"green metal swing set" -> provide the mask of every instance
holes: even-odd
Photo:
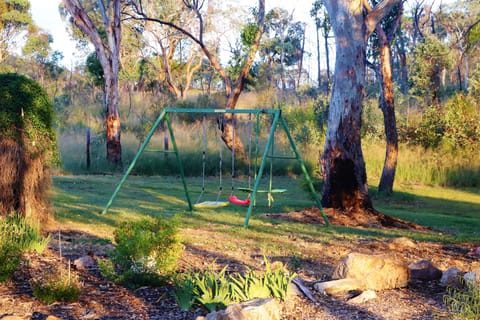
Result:
[[[172,144],[173,151],[167,151],[175,154],[189,210],[208,208],[216,208],[226,206],[230,203],[248,206],[243,226],[247,228],[256,200],[257,193],[267,193],[268,205],[273,203],[273,194],[281,194],[288,190],[273,188],[273,159],[293,159],[297,161],[306,180],[310,191],[317,206],[320,210],[326,226],[329,226],[329,221],[322,207],[317,194],[314,189],[311,179],[303,162],[285,121],[280,109],[249,109],[245,110],[225,109],[189,109],[165,108],[158,117],[148,134],[106,205],[101,214],[105,214],[111,206],[115,198],[146,148],[159,125],[165,120]],[[253,188],[250,183],[252,177],[250,164],[252,144],[250,130],[248,151],[249,165],[249,186],[235,189],[249,194],[248,199],[242,200],[233,195],[234,191],[234,169],[235,151],[232,149],[232,193],[229,198],[229,202],[219,201],[223,191],[222,182],[222,146],[219,152],[220,160],[219,189],[216,201],[207,201],[199,202],[205,190],[206,135],[206,115],[211,114],[229,114],[247,114],[250,120],[252,115],[256,116],[255,127],[255,138]],[[203,115],[203,133],[204,139],[202,157],[202,191],[196,203],[192,204],[185,177],[183,168],[169,114],[190,113]],[[293,155],[277,155],[274,151],[274,137],[277,127],[281,127],[286,133]],[[259,121],[260,115],[266,115],[271,117],[271,129],[258,165],[259,143]],[[267,158],[270,162],[269,185],[267,189],[260,189],[260,183],[264,172]]]

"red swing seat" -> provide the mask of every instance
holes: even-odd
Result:
[[[231,195],[228,199],[230,203],[240,205],[249,205],[250,203],[250,199],[248,198],[244,200],[238,198],[237,196]]]

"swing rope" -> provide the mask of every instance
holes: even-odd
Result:
[[[250,203],[250,194],[247,199],[243,200],[234,195],[235,185],[235,140],[236,136],[235,131],[235,117],[233,114],[232,121],[232,143],[233,145],[231,151],[232,149],[231,164],[231,194],[228,199],[230,203],[240,205],[249,205]]]
[[[200,202],[200,201],[206,190],[206,180],[205,176],[206,172],[206,162],[207,140],[206,115],[205,113],[203,116],[203,140],[202,163],[202,189],[200,194],[195,205],[193,205],[197,208],[217,208],[227,206],[229,202],[223,202],[219,201],[223,191],[222,180],[222,176],[223,170],[222,166],[223,162],[222,142],[220,136],[219,161],[219,189],[217,193],[217,197],[215,201],[206,201]]]
[[[201,192],[196,202],[196,204],[200,203],[200,201],[202,197],[205,192],[205,180],[206,160],[207,139],[206,119],[206,115],[204,113],[203,116],[203,136],[202,165],[202,185]]]

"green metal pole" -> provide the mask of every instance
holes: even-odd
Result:
[[[172,143],[172,145],[174,149],[177,161],[179,168],[182,181],[187,200],[189,209],[191,212],[193,209],[192,203],[189,194],[185,178],[183,166],[180,158],[176,142],[171,124],[170,118],[167,113],[165,116]]]
[[[322,205],[316,191],[315,190],[312,181],[304,164],[301,158],[297,148],[293,139],[288,129],[288,127],[283,117],[280,115],[280,121],[285,131],[292,148],[296,156],[297,160],[304,175],[312,195],[313,196],[318,208],[320,209],[323,219],[325,223],[325,226],[329,227],[330,225],[328,218],[325,213]]]
[[[275,112],[271,112],[274,114],[274,118],[268,139],[262,157],[259,168],[258,173],[256,177],[252,194],[252,198],[247,211],[244,223],[244,228],[248,227],[249,220],[252,212],[254,203],[256,198],[256,194],[260,184],[260,181],[262,177],[266,159],[269,151],[272,144],[274,133],[280,117],[280,110],[275,110]]]
[[[103,210],[101,214],[105,214],[111,206],[115,198],[125,182],[128,176],[132,171],[141,155],[148,144],[155,131],[162,120],[166,114],[165,110],[163,110],[157,119],[149,133],[137,152],[137,153],[131,163],[118,185],[108,202]]]

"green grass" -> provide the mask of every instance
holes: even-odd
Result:
[[[267,198],[260,194],[247,229],[242,228],[247,207],[232,205],[219,209],[189,211],[181,182],[178,177],[153,177],[131,176],[119,193],[112,206],[105,215],[100,214],[119,181],[121,176],[85,176],[60,176],[54,177],[55,190],[54,201],[57,222],[64,227],[81,230],[106,239],[112,239],[113,231],[119,222],[140,219],[145,216],[168,216],[180,215],[181,221],[180,227],[183,231],[186,242],[202,241],[205,245],[218,246],[218,239],[210,238],[197,239],[189,230],[200,230],[225,237],[224,247],[234,249],[238,240],[245,244],[255,246],[266,252],[291,254],[296,251],[297,243],[290,241],[289,237],[299,238],[310,243],[329,243],[339,240],[370,238],[375,239],[386,239],[399,236],[407,236],[415,240],[449,242],[477,241],[480,237],[480,192],[474,190],[466,191],[425,186],[405,185],[396,188],[395,194],[390,197],[379,197],[372,188],[375,207],[381,212],[433,228],[431,233],[401,230],[336,227],[326,228],[322,226],[288,222],[268,217],[264,213],[282,213],[313,206],[314,204],[307,193],[302,189],[300,180],[287,177],[275,177],[274,182],[276,188],[288,188],[286,193],[276,196],[273,210],[266,208]],[[218,178],[209,178],[204,200],[215,200],[218,187]],[[188,178],[187,181],[193,202],[201,191],[201,178]],[[230,179],[224,178],[224,201],[230,193]],[[240,182],[236,181],[236,186],[242,186]],[[242,193],[234,192],[241,198]]]

